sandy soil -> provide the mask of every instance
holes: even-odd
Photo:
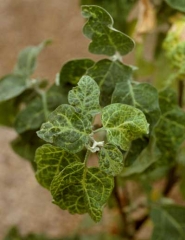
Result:
[[[82,34],[82,28],[84,20],[81,16],[78,0],[69,1],[55,0],[50,1],[36,0],[0,0],[0,77],[11,72],[16,61],[18,52],[23,48],[29,45],[37,44],[46,39],[53,39],[53,44],[44,51],[39,58],[39,65],[35,75],[38,77],[47,77],[52,82],[56,74],[64,63],[70,59],[86,57],[90,56],[87,49],[88,41]],[[77,226],[82,218],[81,216],[75,216],[69,215],[66,211],[62,211],[51,203],[51,195],[37,183],[29,163],[19,158],[10,148],[9,143],[17,134],[11,130],[4,128],[0,128],[0,221],[0,240],[11,225],[18,225],[22,233],[26,233],[31,231],[38,232],[45,232],[53,236],[64,235],[72,232]]]

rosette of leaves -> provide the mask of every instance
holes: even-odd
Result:
[[[114,184],[114,176],[118,175],[124,167],[121,149],[126,151],[129,147],[132,141],[144,135],[148,134],[148,124],[145,116],[143,112],[135,107],[119,103],[111,104],[101,109],[99,101],[100,90],[96,82],[90,76],[83,76],[78,83],[78,86],[69,91],[68,98],[69,104],[60,105],[56,110],[49,115],[47,122],[42,124],[41,129],[37,133],[39,137],[49,143],[37,149],[35,160],[37,164],[37,168],[36,177],[40,184],[50,190],[53,197],[53,202],[63,209],[67,209],[72,214],[77,213],[81,214],[88,213],[95,222],[100,221],[102,214],[102,208],[106,203],[112,191]],[[87,163],[89,159],[89,154],[96,154],[99,159],[99,167],[88,167]],[[93,125],[95,116],[101,113],[101,121],[102,127],[95,130]],[[83,158],[77,154],[85,149],[87,155]],[[95,138],[101,138],[101,132],[105,132],[103,139],[96,141]]]

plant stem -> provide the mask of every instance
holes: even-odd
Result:
[[[86,165],[88,160],[91,153],[91,151],[89,150],[87,150],[84,161],[85,165]]]
[[[129,232],[129,226],[126,214],[123,210],[123,208],[127,205],[128,205],[127,191],[125,191],[125,196],[124,194],[125,199],[124,204],[120,196],[118,189],[117,179],[115,176],[114,181],[114,186],[113,193],[117,202],[119,211],[120,213],[121,219],[122,217],[123,227],[123,232],[124,236],[128,238],[128,239],[132,239],[132,237]]]
[[[40,95],[41,95],[43,106],[45,118],[45,120],[47,120],[48,114],[47,102],[46,93],[43,91],[41,91]]]

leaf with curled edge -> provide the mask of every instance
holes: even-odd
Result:
[[[87,75],[93,78],[97,83],[99,87],[101,92],[100,97],[100,103],[103,107],[104,106],[111,103],[111,96],[114,90],[116,83],[130,80],[132,78],[133,70],[131,67],[123,64],[119,61],[111,61],[107,59],[103,59],[94,64],[92,67],[87,70],[86,75]]]
[[[81,151],[89,142],[89,134],[91,133],[92,129],[91,123],[92,119],[93,118],[89,115],[85,115],[85,116],[81,114],[76,112],[74,107],[67,104],[62,104],[64,105],[61,105],[57,108],[50,114],[48,118],[48,122],[42,124],[40,131],[37,132],[37,135],[42,139],[46,141],[64,149],[69,152],[74,153]]]
[[[37,165],[37,168],[36,177],[39,183],[44,187],[48,189],[50,189],[50,185],[55,175],[62,171],[66,166],[73,162],[75,162],[80,161],[79,157],[75,154],[69,153],[65,151],[65,150],[58,147],[53,146],[49,144],[45,144],[36,150],[35,161]]]
[[[94,65],[94,61],[90,59],[76,59],[74,60],[68,61],[68,62],[64,64],[60,72],[60,85],[64,85],[69,84],[73,86],[77,84],[80,78],[86,73],[87,69],[93,66]]]
[[[127,81],[122,81],[124,82],[117,83],[114,91],[112,95],[112,103],[122,103],[130,105],[135,107],[141,110],[146,116],[148,123],[149,121],[150,127],[150,132],[159,119],[160,115],[160,110],[158,96],[158,91],[151,85],[147,83],[132,83],[129,78]]]
[[[85,36],[92,40],[92,41],[89,46],[89,50],[91,53],[98,54],[104,54],[110,56],[116,55],[118,53],[121,55],[125,55],[129,53],[134,47],[134,43],[132,39],[125,34],[121,33],[123,32],[118,31],[113,28],[113,20],[112,18],[107,11],[102,8],[98,6],[90,5],[85,5],[83,6],[82,7],[82,13],[83,17],[88,19],[88,21],[85,25],[83,29],[83,32]]]
[[[130,145],[132,141],[140,137],[145,134],[148,134],[149,129],[149,125],[143,112],[138,109],[131,106],[119,103],[114,103],[103,108],[102,113],[102,121],[103,129],[105,129],[107,133],[107,141],[112,144],[118,146],[123,150],[128,150]]]
[[[51,193],[54,199],[54,203],[58,205],[61,208],[68,211],[73,214],[77,213],[79,214],[88,213],[95,222],[101,221],[103,207],[106,203],[112,191],[114,184],[113,177],[109,176],[103,172],[98,168],[87,168],[83,163],[79,163],[75,162],[76,163],[72,163],[66,167],[58,174],[54,178],[51,184]]]
[[[75,110],[80,113],[84,115],[85,115],[89,114],[94,115],[101,111],[100,110],[99,100],[100,90],[97,84],[91,77],[87,76],[83,76],[78,83],[78,86],[69,91],[68,96],[68,100],[70,105],[74,106]]]
[[[114,176],[118,175],[122,170],[124,165],[123,162],[123,156],[120,150],[116,146],[109,144],[105,144],[98,153],[99,157],[99,163],[100,169],[104,172],[109,175]]]

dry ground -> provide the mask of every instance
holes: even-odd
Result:
[[[0,77],[11,72],[16,61],[18,52],[23,48],[29,45],[37,44],[46,39],[53,39],[53,44],[44,51],[39,58],[39,65],[35,75],[38,77],[48,78],[51,82],[55,78],[55,74],[59,71],[64,62],[70,59],[89,56],[87,48],[89,42],[82,34],[83,19],[80,14],[79,1],[75,0],[66,1],[64,0],[0,0]],[[45,232],[53,236],[71,233],[83,217],[69,215],[66,211],[62,211],[51,203],[51,195],[37,183],[29,163],[18,157],[10,148],[9,143],[17,135],[14,131],[1,127],[0,130],[0,240],[11,225],[18,225],[22,233],[26,233],[31,231],[40,232]]]

